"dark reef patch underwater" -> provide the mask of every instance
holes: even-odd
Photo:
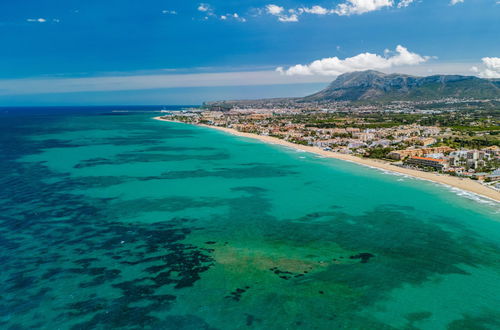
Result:
[[[500,329],[500,219],[498,205],[457,196],[447,188],[350,164],[237,138],[209,129],[153,121],[154,113],[116,113],[85,109],[70,113],[43,113],[25,110],[0,114],[0,280],[0,329],[226,329],[245,328],[268,329]]]

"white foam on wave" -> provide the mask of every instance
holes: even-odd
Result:
[[[500,213],[500,203],[497,202],[493,200],[477,194],[463,190],[458,188],[445,185],[441,185],[444,186],[449,189],[448,190],[452,192],[458,196],[469,199],[482,204],[486,204],[492,206],[497,207],[496,212],[496,213]]]
[[[422,178],[416,177],[402,173],[391,171],[384,169],[364,164],[362,164],[347,160],[349,162],[360,165],[365,166],[377,170],[383,174],[388,175],[400,177],[397,181],[405,181],[405,179],[414,180],[420,180],[428,182],[438,187],[443,187],[454,193],[455,195],[472,200],[479,203],[488,205],[496,208],[496,213],[500,213],[500,203],[494,200],[484,196],[455,187],[445,184]]]
[[[345,161],[372,169],[376,170],[381,173],[387,175],[400,177],[406,179],[420,179],[413,176],[402,173],[381,168],[353,161],[347,160],[343,160]]]
[[[500,213],[500,203],[494,200],[484,196],[458,188],[441,183],[426,179],[409,175],[402,173],[381,168],[345,159],[337,159],[339,160],[370,168],[382,173],[383,174],[392,176],[401,177],[396,181],[404,182],[405,179],[410,180],[420,180],[429,182],[435,185],[440,187],[444,187],[458,196],[472,200],[482,204],[486,204],[497,208],[495,213]],[[292,150],[298,153],[311,153],[311,152],[274,142],[268,141],[262,141],[269,144],[280,146],[287,149]],[[312,152],[317,158],[321,159],[330,157],[323,156]],[[298,158],[307,158],[302,156]]]

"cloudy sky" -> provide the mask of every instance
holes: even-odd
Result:
[[[0,1],[0,105],[197,104],[207,100],[290,96],[305,95],[320,89],[340,74],[352,71],[372,69],[421,75],[444,73],[475,75],[487,78],[500,78],[500,0],[390,0],[272,1],[216,0],[204,2],[185,0],[24,0],[20,1]]]

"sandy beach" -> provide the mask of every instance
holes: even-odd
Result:
[[[394,166],[387,162],[379,160],[361,158],[359,157],[334,152],[326,151],[318,147],[307,146],[296,144],[273,137],[241,132],[229,128],[204,125],[198,125],[201,126],[215,129],[238,136],[254,139],[267,143],[280,145],[312,153],[326,157],[348,161],[367,166],[403,174],[417,178],[443,184],[469,192],[500,202],[500,193],[477,182],[466,178],[453,177],[448,175],[426,172]],[[158,117],[153,118],[161,121],[174,122],[169,120]]]

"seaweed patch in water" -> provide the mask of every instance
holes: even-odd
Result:
[[[250,290],[250,286],[246,286],[244,289],[240,288],[238,288],[234,291],[229,294],[231,295],[224,297],[230,299],[231,299],[235,301],[240,301],[241,298],[244,292],[245,293],[249,288]]]
[[[348,257],[351,259],[361,259],[360,263],[366,263],[372,258],[376,256],[370,253],[359,253],[359,254]]]

